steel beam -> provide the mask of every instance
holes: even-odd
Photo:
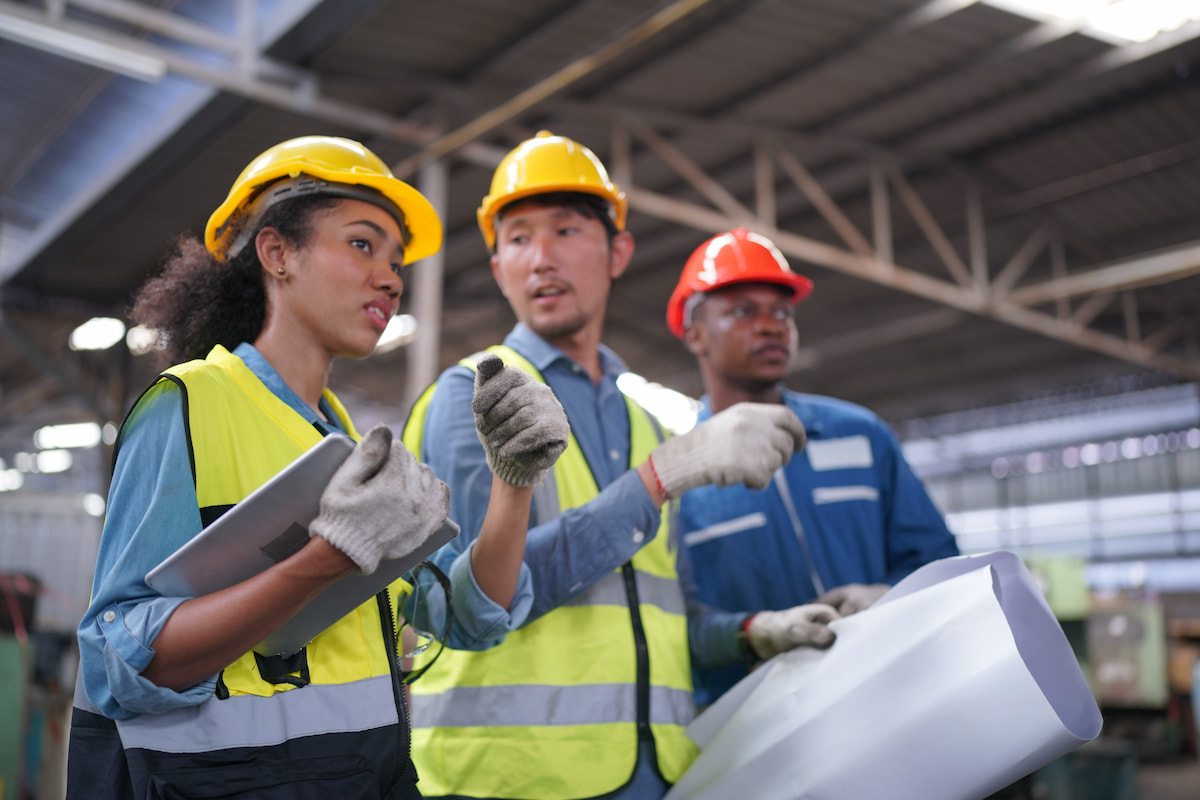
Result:
[[[1066,277],[1053,279],[1033,285],[1017,288],[1008,293],[1006,300],[1020,306],[1035,306],[1058,298],[1104,291],[1116,291],[1167,283],[1200,273],[1200,239],[1166,250],[1104,265],[1096,265]]]
[[[1088,324],[1110,303],[1115,287],[1129,288],[1167,280],[1200,271],[1199,244],[1079,274],[1010,293],[1009,297],[986,300],[970,286],[957,285],[874,257],[852,252],[794,233],[782,231],[762,220],[752,220],[748,226],[768,237],[787,255],[963,311],[983,316],[1032,332],[1140,365],[1170,371],[1189,379],[1200,379],[1200,365],[1192,359],[1180,359],[1140,343],[1087,328]],[[632,206],[645,213],[715,234],[728,228],[732,220],[721,211],[700,206],[630,185],[624,188]],[[1017,300],[1057,300],[1066,295],[1101,291],[1083,304],[1073,317],[1065,318],[1036,311]],[[964,265],[961,276],[968,277]]]
[[[35,366],[43,373],[56,381],[68,396],[72,396],[93,414],[98,421],[105,422],[112,420],[116,416],[100,404],[94,394],[83,387],[71,370],[40,350],[34,341],[28,336],[0,310],[0,334],[6,338]]]
[[[447,156],[569,86],[707,4],[710,0],[677,0],[625,34],[595,52],[579,58],[497,107],[475,118],[463,126],[428,143],[417,153],[398,164],[395,171],[399,177],[405,177],[431,161]]]
[[[779,164],[826,221],[852,250],[864,255],[875,255],[875,251],[851,221],[841,210],[820,184],[791,152],[780,146],[775,151]]]

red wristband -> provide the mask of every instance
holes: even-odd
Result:
[[[669,500],[670,498],[664,487],[654,466],[652,459],[649,455],[647,458],[647,464],[648,464],[655,481],[657,488],[661,495]]]
[[[751,614],[745,618],[741,624],[740,629],[743,632],[748,632],[750,626],[756,614]]]

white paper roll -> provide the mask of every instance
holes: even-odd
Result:
[[[666,800],[725,800],[736,797],[764,800],[979,800],[1099,735],[1101,714],[1066,638],[1028,571],[1017,555],[1001,552],[940,560],[913,573],[868,610],[833,623],[839,639],[829,651],[800,650],[777,657],[742,681],[699,717],[687,731],[702,749],[696,762],[668,794]]]

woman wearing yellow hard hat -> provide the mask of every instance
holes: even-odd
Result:
[[[271,147],[247,165],[207,224],[204,240],[183,236],[162,272],[139,291],[131,315],[156,331],[174,362],[139,398],[121,428],[90,605],[79,627],[81,662],[68,759],[68,798],[263,797],[420,797],[410,751],[400,630],[406,616],[426,631],[448,627],[454,646],[486,648],[525,619],[532,591],[519,571],[532,490],[511,475],[534,476],[557,457],[568,437],[561,407],[533,380],[489,369],[482,382],[497,409],[480,408],[479,423],[502,448],[511,434],[524,437],[489,464],[509,480],[496,479],[486,541],[449,580],[470,602],[491,609],[493,626],[485,631],[447,622],[447,603],[428,603],[418,612],[406,581],[398,581],[325,629],[294,655],[262,655],[254,647],[326,589],[349,575],[374,573],[382,559],[401,558],[419,549],[447,519],[448,489],[380,424],[360,438],[344,406],[325,384],[334,358],[368,356],[400,304],[402,266],[439,250],[441,223],[429,202],[358,141],[309,135]],[[328,434],[345,434],[359,441],[321,495],[319,513],[306,529],[297,525],[270,544],[276,564],[230,587],[195,597],[165,597],[146,584],[146,573]],[[517,411],[534,421],[518,432],[503,425]]]

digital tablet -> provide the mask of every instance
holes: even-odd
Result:
[[[295,553],[309,541],[308,526],[318,513],[320,496],[334,473],[356,446],[348,435],[333,433],[323,439],[233,507],[147,574],[146,583],[164,596],[194,597],[217,591],[247,579]],[[353,574],[333,584],[253,649],[263,655],[290,655],[300,650],[318,634],[390,584],[459,533],[457,524],[448,520],[414,552],[403,558],[382,560],[373,575]]]

